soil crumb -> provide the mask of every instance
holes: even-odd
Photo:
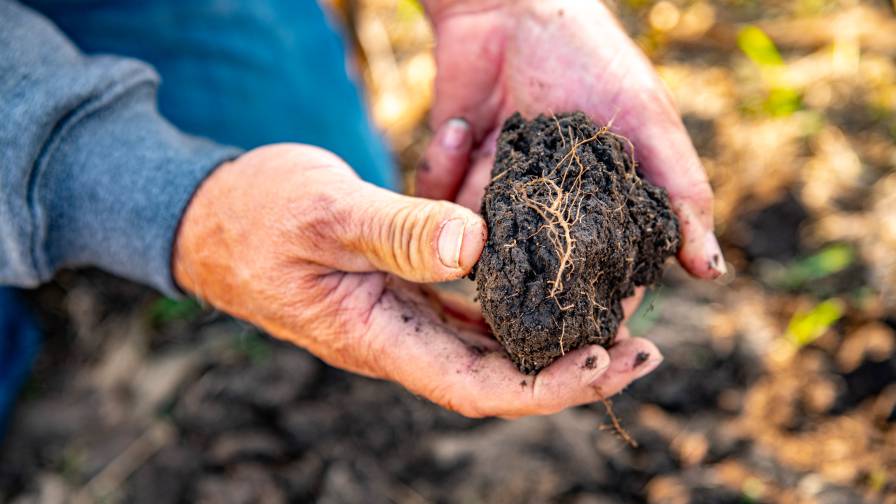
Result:
[[[585,369],[592,370],[596,367],[596,359],[594,356],[591,356],[587,357],[583,365],[584,370]]]
[[[648,360],[651,354],[642,351],[637,353],[633,366],[634,369],[640,366]]]
[[[521,372],[535,373],[566,353],[587,344],[611,346],[624,314],[620,301],[633,294],[636,286],[653,284],[660,278],[665,260],[679,250],[679,225],[671,210],[666,192],[641,178],[631,158],[631,144],[625,139],[597,126],[581,112],[552,116],[541,115],[529,122],[517,113],[506,121],[499,139],[491,180],[483,200],[482,212],[489,229],[487,245],[473,273],[486,320]]]

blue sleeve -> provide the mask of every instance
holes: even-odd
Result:
[[[0,284],[32,287],[50,279],[59,268],[91,265],[172,294],[179,293],[171,275],[171,250],[180,219],[197,187],[215,167],[239,154],[238,150],[183,134],[161,117],[156,108],[157,73],[139,61],[120,57],[83,55],[47,19],[11,0],[0,0]]]

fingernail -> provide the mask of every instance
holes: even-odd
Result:
[[[460,149],[466,140],[470,130],[469,125],[465,120],[458,118],[453,118],[446,123],[444,132],[441,139],[441,143],[444,148],[451,150]]]
[[[648,374],[657,368],[663,362],[663,356],[660,354],[653,354],[646,352],[639,352],[635,357],[633,367],[637,370],[636,377],[640,378]]]
[[[705,236],[704,249],[705,255],[708,259],[708,268],[712,271],[714,278],[722,277],[728,270],[717,239],[712,231],[708,231]]]
[[[594,355],[590,355],[585,357],[580,366],[582,372],[580,376],[581,385],[590,386],[604,374],[610,364],[609,359],[602,359],[598,356]]]
[[[458,268],[460,264],[460,257],[466,223],[464,219],[452,219],[443,224],[438,240],[438,248],[439,258],[443,265],[449,268]]]

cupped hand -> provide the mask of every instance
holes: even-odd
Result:
[[[683,240],[678,259],[687,270],[698,277],[715,278],[725,273],[725,262],[713,232],[712,192],[699,159],[669,95],[644,55],[624,32],[613,16],[599,0],[429,0],[427,6],[436,34],[436,96],[430,120],[436,134],[417,179],[418,194],[423,197],[452,200],[477,211],[490,175],[496,140],[504,119],[517,110],[529,118],[541,113],[557,113],[583,110],[600,124],[611,124],[613,131],[631,140],[639,167],[648,179],[666,189],[681,223]]]
[[[445,298],[421,284],[463,277],[478,259],[485,241],[486,227],[478,215],[460,205],[399,195],[361,181],[345,163],[326,151],[298,144],[262,147],[218,168],[199,188],[184,216],[176,241],[173,264],[177,284],[218,308],[261,327],[273,335],[303,347],[330,364],[362,375],[392,380],[442,406],[472,417],[547,414],[612,395],[660,363],[661,355],[652,343],[620,333],[620,342],[609,351],[594,345],[571,352],[535,376],[521,375],[488,332],[476,310],[455,299]]]

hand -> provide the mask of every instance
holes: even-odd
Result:
[[[715,278],[725,273],[725,263],[713,232],[712,192],[699,159],[666,90],[642,52],[634,44],[599,0],[429,0],[427,6],[436,32],[436,97],[431,116],[435,135],[417,179],[418,195],[429,198],[453,200],[478,211],[485,186],[489,181],[496,140],[504,119],[517,110],[527,116],[583,110],[599,124],[611,124],[614,131],[630,139],[641,171],[655,184],[665,187],[682,225],[683,241],[678,260],[689,272],[702,278]]]
[[[661,354],[650,342],[621,334],[622,341],[608,352],[594,345],[571,352],[534,377],[521,374],[486,331],[476,311],[413,282],[449,281],[466,275],[484,247],[486,228],[478,215],[459,205],[398,195],[363,182],[336,156],[316,148],[296,144],[262,147],[218,168],[200,187],[187,209],[176,241],[173,268],[178,285],[220,309],[258,325],[275,336],[305,348],[332,365],[367,376],[391,380],[447,408],[471,417],[545,414],[608,397],[660,364]]]

